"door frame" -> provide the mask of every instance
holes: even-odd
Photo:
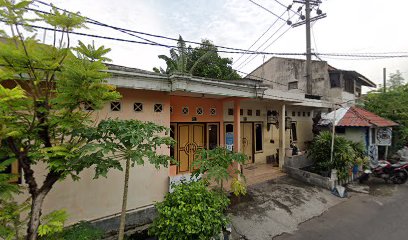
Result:
[[[258,123],[261,121],[248,121],[242,122],[241,120],[240,125],[244,123],[245,124],[251,124],[252,138],[252,157],[251,155],[252,161],[250,162],[247,163],[249,164],[254,164],[255,162],[255,152],[254,131],[254,123]],[[224,122],[224,137],[226,133],[226,125],[229,124],[233,124],[234,126],[234,122]],[[241,139],[239,140],[240,144],[241,144]],[[242,137],[242,135],[239,136]],[[234,130],[235,132],[235,129]]]
[[[204,140],[204,148],[208,150],[209,145],[208,132],[208,125],[209,125],[213,124],[218,126],[217,136],[218,146],[220,145],[220,135],[221,137],[220,130],[221,132],[220,126],[221,122],[172,122],[171,121],[170,126],[174,126],[175,131],[174,132],[174,139],[176,143],[174,147],[174,160],[179,161],[178,153],[179,149],[178,150],[179,139],[179,135],[178,128],[180,124],[185,124],[189,125],[198,124],[202,124],[204,127],[204,134],[203,132]],[[177,165],[176,170],[176,174],[180,174],[179,167]],[[184,173],[188,173],[191,171],[186,171],[188,172],[181,172]]]

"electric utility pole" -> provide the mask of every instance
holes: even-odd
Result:
[[[310,6],[310,2],[309,0],[305,0],[305,13],[306,17],[305,21],[307,22],[305,23],[306,29],[306,86],[307,94],[312,95],[312,79],[311,60],[311,46],[310,21],[310,10],[311,12]]]
[[[305,19],[302,14],[300,19],[305,20],[294,24],[293,23],[292,27],[296,27],[305,24],[306,28],[306,93],[307,93],[306,97],[313,98],[312,87],[312,72],[311,59],[312,55],[311,46],[311,22],[324,18],[328,15],[324,14],[322,12],[319,8],[320,0],[294,0],[295,3],[299,3],[305,5]],[[312,10],[311,6],[317,6],[317,11],[316,9],[317,16],[311,18],[311,10]]]
[[[386,68],[383,68],[383,91],[385,94],[386,90]]]

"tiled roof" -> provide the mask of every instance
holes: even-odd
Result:
[[[338,123],[337,126],[354,127],[369,127],[373,126],[380,127],[386,127],[397,126],[398,124],[390,120],[385,119],[373,113],[361,108],[353,106],[352,108],[351,106],[343,117]]]

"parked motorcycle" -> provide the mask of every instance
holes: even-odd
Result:
[[[408,178],[408,162],[400,162],[393,164],[387,161],[379,161],[379,163],[377,166],[373,167],[369,170],[365,170],[363,175],[359,178],[360,183],[362,183],[368,180],[370,176],[374,176],[375,177],[384,179],[386,182],[391,181],[395,184],[402,184],[406,182]]]

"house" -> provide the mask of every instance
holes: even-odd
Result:
[[[121,100],[109,103],[102,110],[92,113],[96,122],[106,118],[135,119],[153,122],[171,128],[171,136],[178,142],[172,149],[161,148],[161,153],[166,153],[178,160],[179,164],[158,170],[149,164],[132,168],[130,173],[127,224],[134,226],[142,225],[150,222],[155,213],[153,203],[161,201],[169,189],[169,179],[173,177],[188,174],[196,151],[203,148],[211,149],[217,146],[222,146],[247,155],[249,160],[243,168],[244,173],[252,166],[272,161],[276,162],[280,168],[284,165],[287,154],[291,152],[290,144],[295,143],[302,152],[313,137],[312,129],[314,116],[319,112],[326,111],[334,105],[329,95],[329,75],[327,62],[314,62],[316,71],[314,84],[320,88],[316,93],[325,93],[319,98],[309,99],[302,90],[305,85],[302,60],[290,60],[273,58],[264,67],[265,72],[262,78],[256,76],[257,70],[247,78],[236,80],[219,80],[176,74],[170,76],[143,70],[109,64],[109,83],[115,85],[123,97]],[[65,208],[70,216],[68,225],[83,220],[91,221],[107,230],[116,230],[121,203],[123,172],[112,170],[107,178],[93,179],[92,169],[81,172],[81,179],[78,183],[68,179],[57,183],[44,201],[44,213],[57,209]],[[281,59],[283,68],[269,68],[270,64]],[[43,178],[41,172],[44,166],[34,166],[40,182]],[[92,110],[84,106],[84,111]],[[22,200],[27,196],[21,195]]]
[[[324,128],[332,128],[334,122],[336,135],[345,137],[345,138],[354,142],[360,142],[364,144],[370,158],[371,163],[375,165],[378,161],[379,157],[378,150],[379,147],[390,146],[392,142],[392,127],[397,126],[398,124],[390,120],[385,119],[373,113],[359,107],[354,106],[350,107],[343,107],[331,112],[327,114],[323,114],[321,119],[318,124]]]
[[[371,87],[377,87],[374,83],[356,71],[349,71],[337,69],[331,66],[326,61],[312,61],[311,67],[312,69],[312,95],[316,98],[335,103],[347,103],[352,106],[356,99],[361,96],[362,86]],[[306,91],[306,61],[302,59],[298,59],[277,57],[273,57],[250,73],[247,77],[252,78],[263,79],[265,84],[271,88],[304,95]]]
[[[282,167],[285,160],[286,149],[290,141],[296,141],[301,149],[312,139],[312,117],[318,109],[331,107],[329,102],[317,99],[305,99],[305,95],[269,88],[262,80],[244,79],[226,81],[174,74],[170,76],[143,70],[114,65],[108,65],[111,76],[107,81],[116,86],[123,97],[121,100],[109,103],[100,111],[92,112],[95,122],[108,118],[129,119],[136,119],[153,122],[170,128],[172,137],[178,142],[172,149],[163,148],[158,151],[172,156],[179,161],[179,165],[172,165],[168,168],[155,169],[153,165],[136,166],[130,171],[127,224],[134,226],[142,225],[150,222],[155,213],[153,203],[161,201],[169,189],[169,178],[189,173],[195,152],[202,148],[213,148],[217,146],[225,146],[235,151],[245,153],[248,157],[248,163],[242,168],[245,174],[246,167],[265,163],[273,158]],[[73,181],[69,178],[61,182],[57,182],[44,201],[44,214],[56,209],[66,209],[70,217],[67,223],[71,224],[83,220],[89,220],[107,230],[116,230],[120,211],[123,181],[123,173],[115,170],[110,171],[107,178],[93,179],[93,169],[82,171],[80,181]],[[39,182],[44,179],[43,173],[44,166],[37,165],[33,167]],[[26,199],[26,195],[22,194],[18,198]],[[85,106],[83,111],[93,111]]]

